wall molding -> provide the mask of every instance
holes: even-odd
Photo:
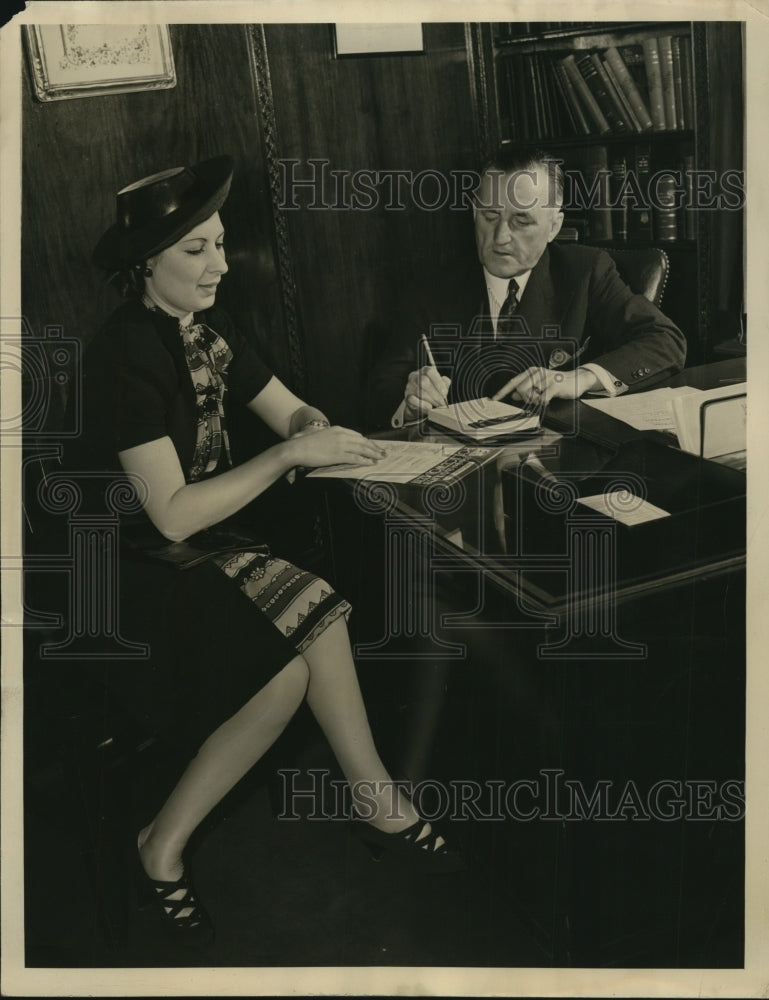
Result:
[[[303,335],[297,300],[294,263],[286,218],[280,208],[282,194],[278,136],[265,34],[262,24],[247,25],[249,57],[251,62],[261,134],[267,170],[267,175],[274,230],[277,265],[288,346],[293,389],[300,395],[307,395],[307,369]]]
[[[475,121],[478,162],[483,162],[491,155],[498,145],[499,139],[497,123],[499,118],[498,114],[494,73],[494,57],[489,27],[478,22],[465,23],[465,42],[471,98]]]

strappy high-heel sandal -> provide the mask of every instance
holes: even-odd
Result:
[[[210,946],[215,941],[215,930],[210,917],[196,896],[188,873],[185,871],[178,881],[162,881],[153,879],[147,875],[137,851],[136,856],[136,875],[140,909],[151,905],[157,908],[164,918],[164,923],[172,932],[176,940],[188,948],[204,948]],[[184,894],[178,899],[169,898],[180,891]],[[185,910],[191,911],[182,915]]]
[[[451,847],[446,841],[442,834],[432,826],[429,833],[424,833],[425,828],[429,825],[427,821],[420,819],[404,830],[387,834],[355,816],[352,825],[356,834],[368,847],[374,860],[379,861],[387,850],[406,857],[425,871],[451,873],[466,870],[467,864],[460,850]],[[437,840],[443,837],[444,842],[437,846]]]

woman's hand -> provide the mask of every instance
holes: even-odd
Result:
[[[301,431],[293,435],[285,445],[290,451],[292,465],[309,468],[340,464],[361,464],[372,465],[386,455],[386,451],[379,445],[353,430],[338,426],[320,429]]]

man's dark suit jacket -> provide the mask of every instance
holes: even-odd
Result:
[[[609,254],[596,248],[553,243],[549,245],[529,276],[515,320],[516,335],[494,339],[483,272],[478,262],[455,273],[442,272],[435,280],[420,273],[417,293],[404,298],[400,315],[393,318],[394,334],[371,371],[367,389],[366,423],[369,429],[388,426],[402,398],[409,373],[428,362],[418,347],[420,334],[427,335],[440,372],[452,378],[450,402],[493,394],[513,376],[533,364],[565,371],[595,361],[631,391],[647,389],[681,370],[686,358],[686,337],[657,307],[623,283]]]

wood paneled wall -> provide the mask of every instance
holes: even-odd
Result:
[[[253,337],[279,375],[291,384],[291,367],[280,283],[273,212],[255,74],[258,25],[171,25],[171,37],[178,79],[176,89],[42,103],[33,100],[27,77],[23,109],[23,299],[26,315],[36,336],[50,323],[87,343],[119,299],[90,262],[93,245],[114,217],[114,194],[121,186],[151,172],[227,152],[236,159],[236,171],[229,200],[222,210],[230,270],[217,299]],[[309,158],[326,159],[334,170],[456,170],[476,167],[476,139],[464,29],[462,24],[424,25],[425,53],[335,59],[331,25],[265,25],[268,66],[258,70],[272,87],[275,122],[267,124],[277,159],[297,159],[296,176],[307,176]],[[473,242],[468,214],[445,208],[431,212],[414,205],[404,185],[405,209],[312,210],[306,207],[283,213],[296,286],[297,319],[307,367],[307,396],[338,422],[356,423],[364,371],[382,333],[374,332],[405,279],[429,257],[444,259]]]
[[[223,153],[231,153],[236,165],[230,197],[222,210],[230,270],[217,299],[254,337],[280,373],[288,376],[288,362],[274,256],[272,217],[251,68],[247,29],[238,25],[177,25],[170,28],[178,81],[174,89],[69,100],[40,105],[32,96],[27,77],[23,108],[23,193],[22,292],[24,308],[34,334],[40,336],[47,324],[60,325],[65,336],[78,336],[86,345],[119,299],[90,261],[95,242],[115,218],[115,192],[137,178],[170,166],[192,163]],[[49,419],[57,421],[56,399]]]
[[[460,24],[424,24],[425,52],[334,59],[331,25],[265,25],[279,146],[282,157],[300,161],[294,176],[310,178],[309,158],[329,160],[329,169],[351,173],[357,170],[452,171],[477,167],[475,129],[464,27]],[[352,423],[356,420],[365,370],[383,332],[379,325],[407,277],[433,257],[444,260],[474,244],[469,214],[445,207],[431,212],[414,205],[407,180],[402,185],[404,210],[386,208],[387,181],[378,205],[370,209],[308,209],[312,192],[298,191],[296,201],[303,206],[287,215],[312,398],[339,422]],[[427,184],[424,198],[437,196]]]

